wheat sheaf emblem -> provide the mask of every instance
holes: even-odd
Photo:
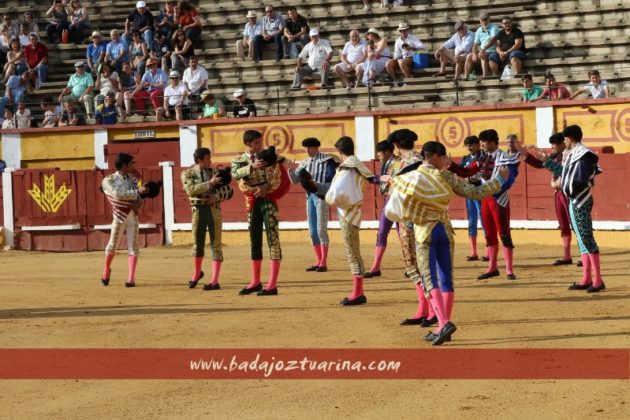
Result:
[[[34,182],[33,188],[27,191],[29,194],[44,212],[53,213],[57,212],[61,205],[65,202],[72,190],[68,188],[64,182],[56,191],[55,182],[55,178],[54,173],[50,175],[44,175],[44,188],[43,192]]]

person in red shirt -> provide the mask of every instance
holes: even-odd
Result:
[[[186,38],[191,40],[195,48],[201,48],[200,40],[201,32],[202,27],[199,12],[189,3],[185,1],[181,1],[179,4],[175,14],[175,19],[179,26],[184,31]]]
[[[544,100],[555,100],[570,99],[571,93],[569,89],[565,86],[561,84],[556,82],[554,75],[549,72],[545,72],[545,88],[541,95],[537,98],[533,99],[533,101]]]
[[[24,50],[24,54],[29,72],[30,71],[34,70],[38,77],[36,88],[38,88],[47,80],[48,62],[48,50],[46,46],[39,41],[39,36],[35,33],[31,33],[29,36],[29,43]]]

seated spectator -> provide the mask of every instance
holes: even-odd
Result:
[[[505,15],[502,19],[503,29],[498,32],[496,39],[496,51],[489,56],[489,60],[494,62],[500,65],[510,63],[514,74],[517,75],[521,74],[523,66],[523,61],[527,58],[525,54],[526,50],[523,32],[518,28],[514,27],[511,17]]]
[[[17,102],[17,110],[15,113],[14,117],[16,121],[17,128],[31,128],[31,111],[26,106],[25,102]]]
[[[95,76],[100,73],[100,69],[102,65],[105,61],[107,47],[106,43],[102,42],[102,36],[99,31],[94,31],[91,36],[92,38],[92,43],[88,45],[86,53],[87,66],[89,67],[91,73]]]
[[[225,116],[225,109],[222,101],[217,98],[210,90],[204,90],[201,95],[201,101],[203,105],[201,115],[198,116],[199,119],[206,118],[210,118],[214,119]]]
[[[499,27],[495,24],[490,22],[490,15],[486,12],[482,12],[479,17],[480,25],[475,34],[473,46],[473,51],[467,57],[466,61],[464,78],[469,79],[472,71],[477,64],[481,63],[482,74],[480,80],[489,76],[490,72],[494,77],[498,76],[498,64],[494,61],[489,61],[489,56],[496,52],[496,38],[499,32]]]
[[[581,94],[587,91],[591,95],[593,99],[604,99],[609,97],[610,93],[608,84],[606,80],[601,80],[600,74],[598,70],[593,70],[588,72],[590,82],[582,88],[577,89],[570,97],[570,100]]]
[[[86,119],[82,109],[78,106],[76,106],[73,99],[68,99],[65,103],[65,108],[61,116],[59,121],[58,126],[62,127],[65,126],[86,126]]]
[[[200,93],[206,89],[208,82],[208,74],[205,68],[198,65],[198,58],[195,56],[191,56],[189,62],[189,67],[184,71],[182,81],[188,90],[190,96],[194,98],[194,111],[197,112],[197,104]]]
[[[142,75],[144,74],[146,62],[149,57],[149,54],[147,45],[142,38],[139,31],[136,30],[132,32],[132,40],[129,46],[129,54],[131,61],[132,68],[138,71]]]
[[[290,58],[294,59],[298,57],[298,45],[303,46],[309,42],[309,27],[306,19],[298,13],[296,7],[292,6],[288,8],[288,17],[285,21],[284,35],[282,39],[283,43],[284,59]]]
[[[118,30],[114,29],[110,32],[111,40],[106,47],[106,51],[105,62],[109,63],[118,73],[122,70],[122,63],[129,62],[128,49],[128,45],[124,38],[121,38]]]
[[[10,44],[10,48],[7,54],[7,61],[4,67],[4,77],[1,83],[6,84],[9,77],[15,74],[20,75],[28,70],[25,58],[18,39],[13,39]]]
[[[244,37],[236,42],[236,47],[237,57],[244,61],[245,55],[244,50],[247,49],[249,58],[258,62],[254,55],[255,52],[253,43],[256,36],[262,34],[262,23],[257,21],[257,15],[254,10],[250,10],[247,15],[248,22],[246,24],[242,35]]]
[[[170,41],[165,36],[162,32],[157,31],[155,37],[153,45],[155,45],[153,49],[150,53],[150,57],[154,58],[159,60],[161,69],[166,72],[169,70],[169,63],[171,59],[172,51]]]
[[[86,6],[81,4],[79,0],[71,0],[71,1],[67,8],[67,12],[70,20],[69,33],[69,37],[71,41],[78,45],[82,43],[84,38],[84,31],[85,31],[90,29],[90,21],[87,8]]]
[[[10,48],[11,40],[9,33],[9,27],[3,24],[0,28],[0,63],[3,67],[6,62],[7,59],[6,56]]]
[[[160,13],[157,19],[156,30],[156,35],[155,39],[157,39],[157,33],[161,34],[165,38],[170,40],[172,36],[173,31],[178,28],[178,24],[175,19],[175,7],[178,2],[169,0],[165,2],[165,7]],[[163,68],[163,70],[167,70]]]
[[[50,23],[46,27],[47,38],[50,45],[55,45],[61,42],[62,32],[69,29],[68,15],[63,0],[54,0],[54,3],[46,13],[46,16],[52,18]]]
[[[379,32],[374,28],[370,28],[366,33],[366,37],[368,42],[367,49],[367,58],[365,62],[360,65],[357,70],[357,80],[361,80],[364,85],[369,87],[372,86],[377,76],[384,71],[387,63],[391,59],[391,55],[387,45],[387,39],[381,36]]]
[[[30,83],[30,73],[26,72],[19,76],[15,75],[11,76],[5,86],[5,95],[0,98],[0,113],[7,107],[14,109],[14,104],[24,102],[28,94],[32,91]]]
[[[125,39],[129,44],[132,40],[131,35],[134,31],[139,31],[149,50],[152,50],[153,35],[154,27],[154,21],[153,16],[146,6],[145,2],[141,0],[136,3],[136,8],[128,16],[125,22]]]
[[[94,116],[94,97],[93,93],[94,87],[94,82],[91,74],[85,71],[85,61],[79,61],[74,64],[75,72],[70,78],[67,85],[59,95],[59,102],[64,103],[69,100],[76,101],[83,103],[87,111],[87,117]]]
[[[361,39],[359,32],[355,30],[352,30],[349,35],[350,41],[346,42],[341,54],[341,62],[334,67],[336,73],[346,88],[350,91],[355,85],[349,81],[348,74],[355,74],[358,65],[364,62],[367,58],[366,41]]]
[[[546,85],[543,91],[539,97],[534,100],[554,100],[571,99],[571,93],[569,89],[565,86],[557,82],[553,74],[548,71],[545,74],[545,81]]]
[[[302,84],[302,80],[304,76],[309,76],[315,73],[321,74],[321,85],[323,89],[329,87],[329,77],[330,61],[333,55],[333,51],[328,41],[321,39],[318,28],[314,28],[309,31],[311,42],[305,45],[298,57],[295,71],[295,75],[291,89],[300,89]],[[302,63],[307,59],[307,64]]]
[[[233,117],[238,118],[256,117],[257,115],[256,107],[253,101],[247,97],[243,89],[237,89],[233,94],[234,98],[236,99],[236,103],[233,104]]]
[[[146,111],[144,100],[149,99],[156,111],[161,105],[160,100],[161,99],[168,80],[168,77],[164,71],[158,67],[158,60],[151,58],[147,62],[147,70],[142,77],[141,82],[135,89],[133,94],[135,101],[137,111],[143,115]]]
[[[454,26],[455,34],[438,49],[435,53],[435,58],[440,61],[440,69],[434,76],[446,76],[446,67],[450,61],[454,66],[454,76],[453,81],[459,80],[465,65],[466,56],[471,53],[474,40],[474,36],[473,32],[469,31],[466,25],[463,21],[457,21]]]
[[[104,102],[106,96],[110,93],[115,98],[120,88],[120,83],[118,73],[112,70],[111,66],[104,64],[101,69],[101,72],[97,76],[95,83],[95,90],[99,91],[99,94],[95,98],[95,109]]]
[[[3,19],[3,25],[7,27],[9,31],[9,35],[10,39],[11,39],[19,37],[20,31],[20,27],[18,23],[17,22],[13,22],[9,15],[8,14],[4,14]]]
[[[127,115],[131,115],[131,110],[132,108],[131,101],[134,97],[134,93],[137,86],[141,85],[141,77],[138,72],[132,69],[130,63],[123,63],[122,67],[122,71],[119,75],[120,89],[116,97],[116,102],[120,116],[124,122],[126,119]]]
[[[187,39],[190,39],[195,48],[201,48],[201,29],[202,27],[200,17],[198,11],[189,3],[185,1],[180,1],[178,7],[175,12],[175,19],[179,26],[184,32]]]
[[[16,129],[17,127],[17,122],[15,118],[14,117],[14,113],[12,107],[8,107],[4,109],[4,120],[2,123],[2,129],[5,130]]]
[[[49,96],[44,97],[39,105],[44,112],[44,118],[42,122],[42,127],[47,128],[57,127],[60,117],[62,113],[62,108],[54,102],[53,97]]]
[[[41,87],[41,84],[45,83],[47,79],[48,65],[48,50],[46,46],[39,41],[39,36],[35,33],[31,33],[29,37],[29,43],[24,50],[24,54],[27,67],[29,71],[34,71],[37,75],[37,81],[36,88]]]
[[[117,109],[115,101],[115,94],[110,91],[104,96],[104,103],[98,105],[96,109],[96,114],[95,116],[96,124],[109,125],[113,125],[117,123]]]
[[[177,29],[174,34],[172,42],[173,50],[171,54],[171,65],[172,69],[183,71],[188,65],[189,58],[195,55],[192,41],[186,37],[184,31],[181,29]]]
[[[413,59],[413,55],[415,51],[423,48],[423,43],[415,36],[409,33],[409,25],[404,22],[400,22],[398,28],[400,36],[395,42],[395,48],[394,57],[387,62],[386,65],[387,72],[396,85],[397,76],[396,73],[399,69],[405,78],[397,84],[400,86],[404,86],[404,80],[412,77]]]
[[[275,43],[276,47],[276,62],[278,62],[284,57],[282,37],[284,32],[284,20],[279,12],[274,12],[272,5],[265,5],[265,16],[263,17],[262,28],[262,34],[254,36],[254,56],[256,60],[263,60],[263,48],[264,44]]]
[[[190,110],[188,94],[188,90],[184,84],[180,80],[179,72],[175,70],[171,70],[169,74],[169,84],[164,91],[164,97],[163,106],[157,109],[156,114],[156,122],[162,121],[165,118],[171,118],[174,113],[175,117],[175,121],[179,121],[190,118]]]
[[[34,20],[32,12],[28,11],[24,13],[23,17],[23,21],[22,23],[27,25],[29,33],[37,33],[39,32],[39,28],[38,24]]]
[[[523,84],[524,89],[521,94],[522,102],[529,102],[536,101],[542,95],[543,91],[542,87],[533,84],[532,74],[524,74],[521,79]]]
[[[23,50],[27,44],[28,46],[29,42],[29,37],[30,33],[28,29],[28,25],[22,24],[20,26],[20,32],[18,38],[21,47]]]

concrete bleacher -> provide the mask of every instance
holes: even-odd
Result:
[[[609,83],[615,96],[630,96],[630,76],[626,78],[630,52],[630,2],[623,0],[524,0],[517,2],[503,0],[441,1],[424,0],[406,1],[404,6],[388,9],[361,10],[362,2],[335,0],[287,1],[271,2],[276,10],[286,15],[286,6],[295,5],[312,27],[319,27],[323,38],[328,39],[335,50],[334,65],[351,29],[355,28],[364,33],[369,27],[376,27],[389,38],[392,51],[399,20],[411,24],[413,34],[421,39],[430,53],[429,68],[416,71],[413,79],[407,81],[406,87],[376,86],[371,89],[360,87],[348,92],[332,77],[337,89],[289,91],[296,60],[274,61],[273,45],[265,49],[265,60],[259,63],[238,60],[235,56],[235,42],[240,39],[247,11],[254,8],[262,19],[265,1],[249,0],[224,3],[201,0],[196,4],[203,21],[203,48],[195,50],[210,76],[209,87],[221,97],[230,98],[235,89],[244,88],[256,103],[261,115],[357,111],[369,109],[420,108],[461,104],[511,103],[520,101],[520,80],[501,80],[467,81],[456,84],[445,78],[433,78],[439,66],[431,55],[452,33],[453,22],[464,19],[472,31],[478,27],[477,17],[482,10],[488,10],[496,24],[504,14],[513,16],[515,23],[523,30],[528,51],[527,70],[535,75],[535,83],[542,83],[544,71],[551,70],[559,81],[574,89],[586,83],[588,70],[597,69]],[[73,62],[84,57],[86,45],[77,46],[70,44],[50,48],[51,69],[48,82],[28,100],[35,101],[48,94],[57,97],[73,70]],[[106,0],[88,5],[93,29],[100,30],[106,40],[112,28],[123,29],[126,16],[135,6],[136,0]],[[27,10],[32,10],[40,25],[40,34],[45,42],[45,12],[50,6],[49,1],[35,0],[26,5],[22,1],[8,0],[7,11],[14,19]],[[162,3],[148,3],[156,17]]]

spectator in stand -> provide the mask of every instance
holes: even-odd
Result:
[[[265,5],[265,14],[263,18],[262,29],[262,34],[255,36],[254,41],[254,55],[256,60],[263,60],[263,48],[264,44],[275,43],[276,47],[276,62],[278,62],[284,57],[282,37],[284,32],[284,20],[279,12],[274,12],[272,5]]]
[[[6,56],[8,60],[4,66],[4,77],[1,83],[5,85],[9,77],[15,74],[20,75],[28,70],[25,59],[24,54],[20,46],[20,41],[16,38],[11,41],[9,50]]]
[[[193,100],[193,112],[197,112],[200,93],[206,89],[208,82],[208,75],[206,69],[203,67],[198,65],[198,58],[195,56],[191,56],[189,60],[189,67],[184,71],[182,81],[189,93],[189,95]]]
[[[28,29],[28,26],[24,24],[20,24],[20,33],[18,37],[18,39],[20,43],[21,48],[24,49],[26,45],[30,44],[29,43],[29,37],[30,33]]]
[[[131,61],[132,68],[138,71],[142,75],[144,74],[146,62],[149,57],[148,47],[142,38],[140,32],[135,29],[132,33],[132,40],[129,46],[129,54]]]
[[[330,62],[333,55],[333,51],[328,41],[321,39],[318,28],[314,28],[309,31],[311,42],[305,45],[298,57],[295,71],[295,75],[291,89],[300,89],[302,84],[302,80],[304,76],[309,76],[315,73],[320,74],[322,88],[329,88],[329,78]],[[308,64],[302,64],[306,58]]]
[[[76,106],[73,99],[68,99],[65,103],[65,109],[62,114],[59,121],[58,126],[86,126],[86,119],[82,109],[78,106]]]
[[[309,27],[306,19],[298,13],[296,7],[292,6],[288,8],[288,17],[285,21],[284,35],[282,39],[283,43],[284,58],[287,59],[289,58],[294,59],[298,57],[298,44],[303,47],[305,45],[310,41],[308,34],[309,34]]]
[[[380,34],[375,28],[371,28],[366,32],[366,37],[368,42],[367,49],[367,60],[358,67],[357,80],[361,80],[364,85],[369,87],[373,84],[377,76],[385,70],[387,62],[392,58],[389,50],[387,47],[387,39]]]
[[[180,28],[184,31],[186,38],[191,40],[194,47],[201,48],[201,31],[202,27],[200,17],[198,11],[189,3],[181,0],[175,14],[175,18]]]
[[[12,111],[15,107],[13,105],[24,101],[28,93],[32,91],[29,81],[30,75],[28,71],[19,76],[15,75],[11,76],[6,84],[4,97],[0,97],[0,114],[9,104]]]
[[[69,26],[67,10],[66,10],[64,2],[61,0],[54,0],[54,3],[46,13],[46,16],[52,18],[51,22],[46,27],[47,38],[49,45],[55,45],[61,42],[62,34],[64,30],[68,30]]]
[[[91,37],[92,35],[92,43],[88,45],[86,52],[86,56],[87,64],[89,68],[91,73],[95,76],[100,72],[100,68],[105,61],[107,47],[106,43],[102,42],[102,35],[97,31],[93,31]]]
[[[106,51],[105,62],[109,63],[118,73],[122,70],[122,63],[129,62],[128,49],[128,45],[125,39],[120,37],[119,30],[113,29],[110,33],[111,40],[106,47]]]
[[[12,39],[18,37],[20,32],[20,27],[18,23],[17,22],[13,22],[9,15],[8,14],[4,14],[3,19],[3,24],[7,27],[9,31],[9,35],[10,39]]]
[[[524,74],[521,79],[524,89],[521,95],[522,102],[530,102],[538,100],[538,98],[542,96],[543,91],[542,87],[538,86],[539,85],[534,85],[533,80],[531,74]]]
[[[201,95],[201,101],[203,104],[202,113],[198,117],[199,119],[208,118],[216,119],[225,116],[225,109],[222,101],[217,98],[210,90],[204,90]]]
[[[136,3],[136,8],[128,16],[125,22],[125,39],[129,44],[132,40],[131,35],[134,31],[139,31],[149,50],[152,50],[154,23],[153,15],[151,13],[147,8],[145,2],[141,0]]]
[[[99,94],[95,98],[95,108],[96,108],[103,103],[107,94],[111,93],[115,98],[120,89],[120,80],[117,72],[113,71],[110,65],[104,64],[101,69],[101,72],[97,76],[95,83],[95,89],[99,91]]]
[[[40,88],[42,83],[45,83],[47,79],[48,63],[48,49],[44,44],[40,42],[39,37],[36,33],[31,33],[29,37],[29,43],[24,50],[24,54],[28,70],[31,71],[36,72],[37,76],[37,81],[36,88]]]
[[[473,51],[467,56],[464,75],[465,79],[469,79],[472,71],[477,64],[481,63],[482,74],[479,79],[487,78],[490,72],[494,76],[498,76],[498,64],[493,61],[489,61],[489,56],[496,52],[496,38],[499,32],[499,27],[495,24],[490,22],[490,15],[486,12],[482,12],[479,17],[480,25],[475,34],[473,47]]]
[[[57,127],[60,117],[62,113],[62,109],[54,100],[52,96],[47,96],[43,98],[40,104],[42,111],[44,111],[44,118],[42,122],[42,128],[48,128]]]
[[[70,4],[67,7],[67,12],[70,20],[69,33],[69,37],[71,41],[78,45],[82,43],[84,38],[84,31],[89,30],[90,28],[90,21],[88,11],[86,6],[81,4],[79,0],[71,0]]]
[[[150,53],[150,57],[160,60],[160,66],[163,71],[167,72],[170,68],[169,64],[172,55],[172,51],[169,37],[168,40],[162,32],[157,31],[155,37],[153,45],[154,47]]]
[[[135,89],[133,94],[135,101],[137,111],[142,114],[146,113],[145,102],[144,104],[145,99],[150,99],[151,103],[156,111],[161,105],[160,100],[163,95],[168,79],[168,77],[164,71],[158,67],[158,60],[150,58],[147,63],[147,70],[142,77],[141,82]]]
[[[404,86],[404,80],[412,77],[413,59],[414,52],[424,47],[423,43],[415,36],[409,33],[409,25],[404,22],[400,22],[398,28],[400,36],[395,42],[395,48],[394,57],[386,63],[386,70],[396,85],[397,77],[396,73],[399,70],[403,73],[404,79],[398,82],[398,86]]]
[[[171,67],[177,71],[187,68],[190,57],[195,55],[192,41],[186,37],[184,31],[181,29],[177,29],[174,34],[172,42],[173,50],[171,54]]]
[[[184,84],[180,80],[179,72],[175,70],[171,70],[169,74],[169,84],[164,91],[164,95],[163,106],[157,109],[156,114],[156,122],[162,121],[165,117],[170,119],[174,113],[175,117],[175,121],[179,121],[190,118],[190,110],[188,94],[188,90]]]
[[[130,101],[134,98],[133,94],[136,88],[141,82],[141,77],[138,72],[132,69],[130,63],[123,63],[122,67],[122,71],[119,75],[120,89],[116,97],[117,107],[123,121],[125,121],[127,116],[131,114],[132,105]]]
[[[176,1],[166,1],[164,9],[160,13],[157,19],[156,31],[156,35],[155,39],[157,39],[157,33],[162,34],[165,38],[170,40],[172,36],[173,31],[177,29],[178,25],[175,19],[175,11]]]
[[[446,67],[450,61],[454,66],[454,76],[453,81],[458,81],[464,69],[466,58],[472,51],[474,39],[474,33],[468,30],[466,24],[462,21],[457,21],[454,26],[455,34],[438,49],[435,53],[435,57],[440,63],[440,69],[434,76],[446,76]]]
[[[108,125],[112,125],[117,124],[117,109],[115,101],[115,94],[110,91],[105,95],[104,99],[104,103],[98,105],[96,109],[96,117],[95,115],[96,124]]]
[[[348,76],[350,74],[356,74],[357,66],[364,62],[367,57],[366,47],[367,41],[361,39],[360,33],[356,30],[352,30],[349,35],[350,39],[344,46],[341,55],[341,62],[334,67],[336,73],[346,88],[350,90],[354,87],[354,83],[350,82]]]
[[[518,28],[514,27],[511,17],[505,15],[502,19],[503,29],[498,32],[496,39],[496,51],[489,56],[489,61],[494,61],[497,65],[506,64],[511,64],[513,74],[517,75],[521,74],[523,66],[523,62],[526,58],[525,53],[526,50],[523,32]]]
[[[39,27],[38,25],[34,20],[32,12],[28,11],[24,13],[24,14],[22,23],[27,25],[30,34],[31,33],[38,33],[39,31]]]
[[[88,118],[94,115],[94,97],[93,93],[94,87],[94,82],[91,74],[85,71],[85,61],[79,61],[74,64],[75,72],[70,78],[67,85],[59,95],[59,102],[64,103],[70,100],[82,102],[86,109]]]
[[[234,98],[236,99],[236,103],[233,104],[233,117],[238,118],[256,117],[257,115],[256,107],[253,101],[247,97],[243,89],[237,89],[233,94]]]
[[[557,83],[555,77],[548,70],[545,74],[545,83],[546,85],[543,91],[539,97],[535,99],[536,101],[541,100],[554,100],[571,99],[571,93],[569,89],[565,86],[563,84]]]
[[[590,82],[582,88],[577,89],[570,97],[569,99],[572,99],[581,94],[588,91],[592,97],[592,99],[604,99],[609,97],[610,93],[607,81],[603,79],[602,81],[598,70],[593,70],[588,72]]]
[[[4,120],[2,123],[2,129],[5,130],[16,129],[17,127],[17,123],[14,117],[14,113],[12,108],[8,107],[4,109]]]
[[[254,55],[254,45],[253,45],[255,37],[262,34],[262,23],[257,20],[257,15],[254,10],[250,10],[246,16],[248,21],[245,26],[243,33],[242,32],[243,38],[236,42],[236,47],[237,57],[244,61],[245,55],[244,50],[247,49],[249,58],[258,62]]]
[[[31,128],[31,111],[26,106],[25,102],[18,102],[17,106],[17,110],[15,113],[14,117],[16,121],[17,128]]]
[[[7,59],[6,55],[10,48],[11,39],[9,33],[9,27],[3,24],[0,28],[0,63],[3,67]]]

